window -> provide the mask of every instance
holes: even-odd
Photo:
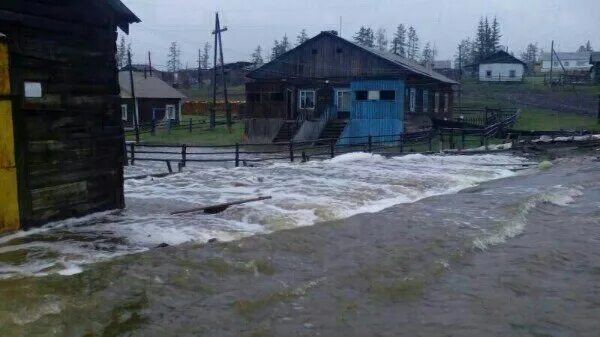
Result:
[[[486,76],[487,78],[491,78],[492,76],[492,72],[491,70],[487,70],[486,72]]]
[[[314,55],[318,54],[318,50],[316,49],[312,49],[312,54]]]
[[[343,53],[343,49],[341,48],[337,48],[336,51],[336,53],[340,54],[338,53]]]
[[[125,121],[129,120],[128,119],[128,105],[126,104],[122,104],[121,107],[122,120]]]
[[[380,98],[380,91],[368,91],[368,100],[379,100]]]
[[[429,91],[427,90],[423,90],[423,112],[428,112],[429,108]]]
[[[516,78],[516,70],[510,70],[509,73],[509,77],[512,78]]]
[[[416,110],[416,88],[411,88],[410,90],[409,107],[409,111],[411,112],[415,112]]]
[[[338,111],[340,111],[345,112],[350,111],[351,101],[351,92],[348,90],[341,90],[337,91],[337,107]]]
[[[314,109],[315,107],[315,91],[313,90],[300,90],[299,93],[299,108],[302,109]]]
[[[434,96],[434,113],[438,113],[439,111],[440,97],[440,93],[438,92],[436,92]]]
[[[41,98],[43,97],[42,92],[42,84],[38,82],[25,82],[24,85],[24,96],[27,98]]]
[[[166,119],[175,120],[176,118],[176,106],[174,105],[166,105]]]
[[[555,61],[554,63],[554,67],[558,67],[559,66],[559,62]]]
[[[577,66],[586,66],[587,62],[585,61],[577,61]]]
[[[392,101],[396,99],[396,92],[393,90],[383,90],[379,92],[380,98],[380,100],[388,100]]]
[[[366,101],[368,98],[368,91],[356,91],[356,100],[359,101]]]
[[[449,97],[450,97],[448,93],[444,94],[444,113],[448,113],[449,111]]]
[[[565,61],[564,66],[566,67],[570,66],[570,62],[569,61]]]

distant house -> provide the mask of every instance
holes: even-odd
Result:
[[[432,119],[452,116],[453,86],[458,83],[432,70],[394,54],[365,47],[342,38],[335,32],[323,32],[247,75],[254,81],[246,83],[246,134],[249,140],[266,141],[302,141],[320,138],[338,139],[338,144],[364,140],[367,136],[379,137],[432,128]]]
[[[600,52],[593,52],[590,57],[590,64],[592,65],[591,74],[591,78],[594,84],[600,84]]]
[[[126,127],[133,127],[136,117],[139,125],[149,125],[153,120],[157,123],[165,122],[170,119],[174,123],[178,123],[181,121],[182,101],[187,97],[159,78],[142,72],[133,72],[135,97],[134,101],[131,92],[131,88],[130,73],[122,70],[119,74],[119,79],[121,103],[121,119]]]
[[[433,62],[432,67],[433,69],[437,71],[444,70],[451,70],[452,68],[452,61],[450,60],[437,60]]]
[[[565,71],[570,72],[589,72],[592,66],[590,63],[591,52],[556,52],[556,55],[552,58],[550,53],[541,53],[540,60],[542,64],[541,68],[541,72],[546,73],[552,69],[553,72],[563,72],[563,66]]]
[[[503,50],[499,50],[483,59],[475,65],[478,70],[479,81],[484,82],[521,82],[525,73],[526,65],[525,63]]]

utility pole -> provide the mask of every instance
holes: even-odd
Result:
[[[459,44],[459,113],[461,109],[462,111],[462,44]]]
[[[198,51],[198,71],[197,76],[198,86],[199,88],[202,87],[202,51],[201,47]]]
[[[221,33],[228,31],[227,27],[221,28],[220,23],[219,16],[219,12],[216,13],[215,30],[211,33],[215,35],[214,44],[214,59],[213,76],[213,105],[211,110],[210,121],[210,129],[214,129],[216,125],[216,117],[217,95],[217,48],[219,48],[220,52],[221,73],[223,82],[225,105],[225,109],[227,117],[227,123],[230,133],[231,131],[231,115],[229,106],[228,101],[226,81],[224,66],[224,62]]]
[[[553,75],[554,53],[554,40],[552,40],[551,48],[551,52],[550,69],[550,86],[552,86],[553,79]]]
[[[150,77],[154,76],[153,75],[152,62],[151,57],[151,53],[152,52],[148,51],[148,57],[149,67]]]
[[[133,115],[134,126],[136,139],[136,143],[139,143],[140,140],[139,135],[139,126],[137,113],[138,111],[137,99],[136,99],[134,82],[133,71],[131,55],[131,52],[128,52],[128,62],[129,68],[130,82],[131,98],[133,99],[135,108]]]

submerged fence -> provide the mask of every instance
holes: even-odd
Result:
[[[172,145],[141,143],[129,143],[126,150],[129,163],[133,165],[137,162],[165,162],[170,172],[173,172],[172,161],[178,164],[178,170],[190,163],[230,163],[236,167],[252,165],[254,163],[280,161],[287,161],[291,162],[300,161],[304,162],[314,159],[322,159],[333,158],[342,154],[360,151],[393,155],[411,153],[428,153],[449,150],[463,150],[480,147],[487,149],[491,141],[503,137],[510,138],[509,130],[518,117],[518,111],[496,123],[481,128],[445,127],[421,132],[386,135],[336,138],[332,139],[316,139],[308,141],[298,142],[293,141],[271,144],[239,144],[208,146],[182,144],[178,145]]]

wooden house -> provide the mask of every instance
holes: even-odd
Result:
[[[456,82],[436,72],[397,55],[368,48],[339,37],[336,32],[322,32],[313,38],[252,72],[247,76],[253,80],[246,84],[246,135],[250,141],[282,142],[291,140],[300,141],[321,138],[337,138],[341,144],[357,137],[392,135],[431,128],[432,117],[448,117],[452,114],[453,88]]]
[[[477,65],[478,67],[479,81],[484,82],[523,82],[525,71],[527,67],[525,63],[503,50],[499,50],[481,60]]]
[[[590,63],[592,66],[591,73],[591,77],[592,83],[596,84],[600,84],[600,52],[593,52],[590,57]]]
[[[127,33],[130,23],[139,22],[138,18],[118,0],[41,1],[37,0],[1,0],[0,5],[0,32],[4,35],[0,40],[0,206],[0,233],[30,228],[55,220],[84,215],[93,212],[124,207],[123,186],[124,139],[119,106],[119,88],[115,56],[116,50],[117,26]]]
[[[187,97],[156,76],[152,76],[147,72],[132,72],[134,85],[133,87],[134,95],[132,95],[131,77],[129,71],[121,71],[119,74],[119,79],[121,103],[120,107],[121,111],[121,118],[125,127],[134,127],[135,120],[140,125],[150,125],[153,121],[158,124],[167,122],[169,121],[174,124],[179,124],[181,120],[182,106],[183,100]]]

